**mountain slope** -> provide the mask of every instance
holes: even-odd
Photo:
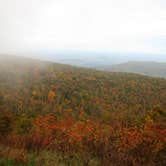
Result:
[[[24,58],[6,56],[0,58],[0,161],[1,165],[11,165],[15,166],[22,165],[41,165],[45,166],[56,165],[78,165],[82,166],[89,165],[116,165],[123,166],[134,165],[138,166],[147,165],[165,165],[166,111],[166,79],[149,77],[136,74],[103,72],[90,69],[80,68],[70,66]]]
[[[166,79],[166,63],[149,62],[133,61],[134,62],[129,62],[117,65],[114,65],[106,69],[107,71],[120,72],[136,73],[141,74],[148,75],[148,76],[165,77]]]
[[[47,97],[50,90],[55,91],[56,97],[54,102],[56,109],[64,109],[62,110],[71,109],[77,113],[82,109],[89,115],[99,116],[103,111],[136,110],[134,111],[149,109],[158,104],[165,108],[166,104],[166,80],[162,79],[152,78],[135,74],[115,73],[104,72],[88,69],[72,67],[72,66],[46,62],[17,57],[13,58],[8,57],[0,60],[0,89],[1,91],[0,96],[3,100],[2,104],[9,103],[6,107],[11,110],[15,107],[14,111],[18,111],[21,109],[23,111],[31,109],[36,110],[48,110]],[[22,107],[20,108],[20,102],[22,103]],[[37,105],[33,103],[38,103]]]

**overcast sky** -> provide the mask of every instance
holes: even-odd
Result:
[[[13,53],[18,52],[35,51],[43,49],[53,50],[70,49],[103,51],[124,52],[140,52],[161,53],[166,54],[166,0],[0,0],[0,53],[7,52],[11,52]]]

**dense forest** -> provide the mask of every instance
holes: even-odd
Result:
[[[16,57],[4,56],[0,56],[0,155],[0,165],[13,165],[54,166],[58,165],[107,166],[151,165],[162,166],[166,165],[166,79],[149,77],[136,74],[121,73],[115,72],[107,72],[90,69],[81,68],[49,62]]]

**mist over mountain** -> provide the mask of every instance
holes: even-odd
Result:
[[[121,72],[136,73],[150,76],[161,77],[165,77],[166,79],[166,56],[164,55],[133,53],[116,53],[104,52],[100,52],[70,51],[72,50],[64,51],[43,51],[39,52],[38,52],[26,54],[18,54],[18,56],[25,57],[25,58],[30,57],[29,61],[31,61],[31,58],[34,59],[42,60],[64,64],[66,64],[74,66],[92,68],[100,70],[102,70],[114,72]],[[15,56],[5,55],[0,55],[0,61],[8,59],[12,60],[13,62],[18,60],[19,59],[15,60]],[[2,63],[3,66],[6,63]],[[25,62],[23,62],[24,66]]]
[[[147,61],[162,62],[166,62],[166,56],[162,54],[157,54],[137,53],[120,53],[101,51],[78,51],[72,50],[54,51],[43,50],[28,54],[24,54],[27,56],[31,56],[31,57],[43,60],[48,60],[54,62],[58,62],[58,63],[74,65],[74,66],[87,67],[99,69],[103,69],[110,67],[110,65],[114,65],[122,63],[125,63],[129,61]]]

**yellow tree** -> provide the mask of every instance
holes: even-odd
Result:
[[[48,102],[49,102],[51,106],[51,110],[55,111],[54,110],[54,106],[55,92],[52,90],[50,90],[48,94]]]
[[[55,96],[55,92],[51,90],[50,90],[48,94],[48,99],[49,103],[53,103]]]

